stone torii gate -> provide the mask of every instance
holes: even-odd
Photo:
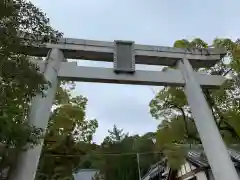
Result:
[[[29,115],[29,121],[34,125],[46,129],[49,118],[52,105],[56,92],[60,80],[68,80],[90,82],[146,85],[163,86],[179,86],[184,87],[185,93],[189,104],[208,160],[216,180],[238,180],[238,175],[228,154],[227,150],[214,120],[213,115],[207,103],[201,88],[217,88],[225,81],[224,77],[198,73],[193,71],[193,67],[208,67],[212,66],[220,60],[225,55],[224,51],[214,49],[210,49],[201,51],[196,49],[187,50],[183,49],[157,46],[139,45],[129,41],[121,41],[107,42],[65,38],[59,40],[58,44],[44,44],[33,47],[24,47],[21,52],[29,55],[42,57],[47,56],[46,61],[39,63],[40,68],[46,79],[52,83],[46,92],[46,97],[38,95],[33,99]],[[42,147],[42,144],[23,153],[17,165],[17,169],[12,179],[15,180],[32,180],[34,179]],[[88,67],[78,66],[76,62],[66,62],[65,58],[115,62],[112,68]],[[176,66],[178,69],[163,71],[153,71],[135,70],[135,63],[142,64],[153,65]]]

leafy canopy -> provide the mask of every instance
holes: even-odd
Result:
[[[191,41],[185,40],[178,40],[174,43],[174,47],[183,48],[206,48],[211,47],[220,48],[224,48],[228,51],[227,58],[225,58],[213,67],[197,69],[195,70],[214,75],[220,75],[230,77],[218,90],[203,89],[205,96],[214,116],[217,125],[224,139],[227,144],[236,143],[240,143],[240,120],[239,122],[240,114],[239,108],[240,103],[239,99],[240,91],[239,86],[240,56],[240,45],[239,40],[233,41],[229,39],[215,39],[212,45],[210,45],[198,38]],[[157,93],[154,99],[150,103],[150,114],[156,119],[162,119],[162,123],[159,125],[157,133],[157,142],[161,150],[169,157],[169,161],[172,167],[178,167],[183,161],[184,154],[181,148],[179,148],[178,144],[197,144],[201,143],[191,112],[191,110],[188,104],[182,87],[165,87]]]
[[[44,13],[30,2],[25,0],[1,0],[0,3],[0,97],[0,146],[4,149],[1,153],[2,159],[0,165],[1,172],[5,166],[14,165],[15,160],[13,154],[20,153],[18,152],[34,146],[39,143],[39,140],[42,136],[42,129],[35,127],[28,122],[28,113],[31,100],[36,93],[41,92],[45,88],[44,84],[47,83],[42,75],[38,71],[38,67],[29,61],[35,57],[30,57],[19,52],[24,52],[23,44],[29,46],[41,42],[56,41],[62,34],[55,30],[49,25],[49,20]],[[14,149],[14,153],[10,152]]]
[[[44,180],[44,178],[60,178],[65,179],[67,178],[72,179],[73,172],[79,167],[88,151],[92,149],[91,143],[92,141],[92,137],[96,130],[98,126],[98,122],[94,119],[90,120],[86,118],[86,113],[87,99],[80,95],[81,96],[72,97],[71,93],[75,86],[75,84],[70,82],[69,83],[63,82],[61,87],[59,87],[54,105],[56,107],[53,111],[49,122],[46,134],[43,148],[38,168],[38,171],[36,176],[36,180]]]

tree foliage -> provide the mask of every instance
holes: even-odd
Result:
[[[117,125],[114,125],[112,130],[108,130],[109,136],[105,137],[104,141],[102,142],[105,143],[118,143],[120,142],[127,137],[128,137],[128,133],[123,133],[123,129],[119,129],[115,126]]]
[[[91,168],[100,170],[100,175],[104,177],[104,179],[108,180],[113,179],[120,180],[135,179],[139,179],[137,153],[139,154],[139,165],[142,178],[148,171],[150,166],[158,161],[162,158],[161,154],[155,152],[156,150],[155,145],[150,137],[154,137],[153,133],[149,133],[145,135],[141,136],[137,135],[131,136],[119,129],[114,124],[113,130],[109,130],[109,135],[101,145],[91,151],[86,155],[84,160],[79,168]],[[122,134],[121,138],[115,138],[121,136],[118,134]],[[109,138],[114,134],[115,134],[113,138]]]
[[[42,75],[38,71],[38,67],[29,61],[34,57],[30,57],[21,53],[23,49],[23,45],[31,46],[32,45],[40,42],[42,43],[50,41],[48,40],[56,41],[62,34],[50,27],[49,20],[43,12],[32,4],[31,2],[23,0],[14,0],[6,1],[4,0],[0,2],[0,85],[0,97],[1,95],[0,104],[0,142],[4,149],[1,155],[3,158],[0,164],[1,172],[5,166],[13,163],[12,156],[10,152],[14,149],[18,152],[24,150],[37,144],[42,132],[42,130],[29,124],[27,114],[32,97],[38,92],[40,92],[45,88],[44,84],[47,83]]]
[[[71,92],[75,86],[72,82],[61,86],[57,93],[57,97],[55,101],[55,108],[52,113],[48,126],[46,134],[43,148],[39,164],[37,176],[36,180],[42,180],[45,178],[51,179],[58,178],[67,178],[72,179],[74,170],[78,167],[87,151],[93,147],[89,145],[92,140],[92,136],[95,132],[98,126],[98,122],[94,119],[90,120],[86,118],[86,112],[87,99],[82,96],[72,97]]]
[[[197,69],[195,70],[214,75],[220,75],[229,77],[223,85],[218,90],[207,89],[203,89],[205,96],[214,116],[217,125],[226,143],[239,143],[240,138],[239,129],[240,125],[239,97],[240,93],[238,80],[240,67],[239,60],[240,62],[240,47],[239,40],[233,41],[229,39],[215,39],[212,45],[210,45],[198,38],[192,41],[184,40],[179,40],[174,43],[174,47],[183,48],[207,48],[212,47],[219,48],[223,48],[227,50],[227,58],[225,58],[213,67]],[[197,144],[201,143],[191,112],[182,87],[164,87],[161,91],[157,93],[154,99],[150,103],[150,111],[153,117],[157,119],[162,119],[162,123],[159,125],[157,135],[157,141],[160,147],[169,158],[169,162],[172,162],[171,166],[177,167],[182,161],[183,155],[181,152],[178,157],[165,152],[173,148],[176,155],[179,150],[179,146],[176,144]],[[179,160],[175,161],[174,162],[174,158]]]

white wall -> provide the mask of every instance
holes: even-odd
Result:
[[[187,162],[181,166],[178,171],[177,177],[180,177],[187,173],[191,172],[193,170],[197,168],[190,163]],[[202,171],[195,174],[195,175],[197,179],[198,180],[207,180],[207,176],[206,176],[205,172]],[[184,179],[184,180],[188,180],[194,177],[192,176],[189,177]]]
[[[200,171],[202,172],[199,172],[196,174],[195,175],[197,179],[198,180],[207,180],[207,177],[204,171]]]
[[[179,177],[187,173],[192,171],[193,170],[197,168],[190,163],[186,162],[186,163],[182,165],[178,171],[177,177]]]
[[[74,179],[77,180],[92,180],[96,173],[98,173],[98,170],[85,169],[87,170],[83,169],[85,170],[81,170],[75,174],[74,175]]]

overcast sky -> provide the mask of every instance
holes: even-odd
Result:
[[[116,40],[132,40],[139,44],[171,46],[175,40],[185,38],[190,39],[199,37],[210,43],[215,37],[229,37],[234,39],[240,36],[239,12],[240,0],[117,0],[32,0],[32,2],[43,10],[50,19],[53,27],[64,33],[64,37],[86,39],[111,41]],[[81,83],[77,83],[75,95],[81,94],[87,97],[89,101],[87,109],[87,115],[91,118],[97,118],[100,126],[94,138],[94,142],[101,142],[109,129],[115,124],[120,128],[123,128],[126,132],[143,134],[143,133],[156,130],[158,122],[150,116],[148,105],[150,101],[154,96],[151,87],[143,86],[116,85],[110,84]],[[112,63],[100,63],[80,62],[79,65],[86,65],[106,67],[112,67]],[[149,70],[158,70],[160,67],[150,67]],[[136,68],[147,69],[143,65]]]

